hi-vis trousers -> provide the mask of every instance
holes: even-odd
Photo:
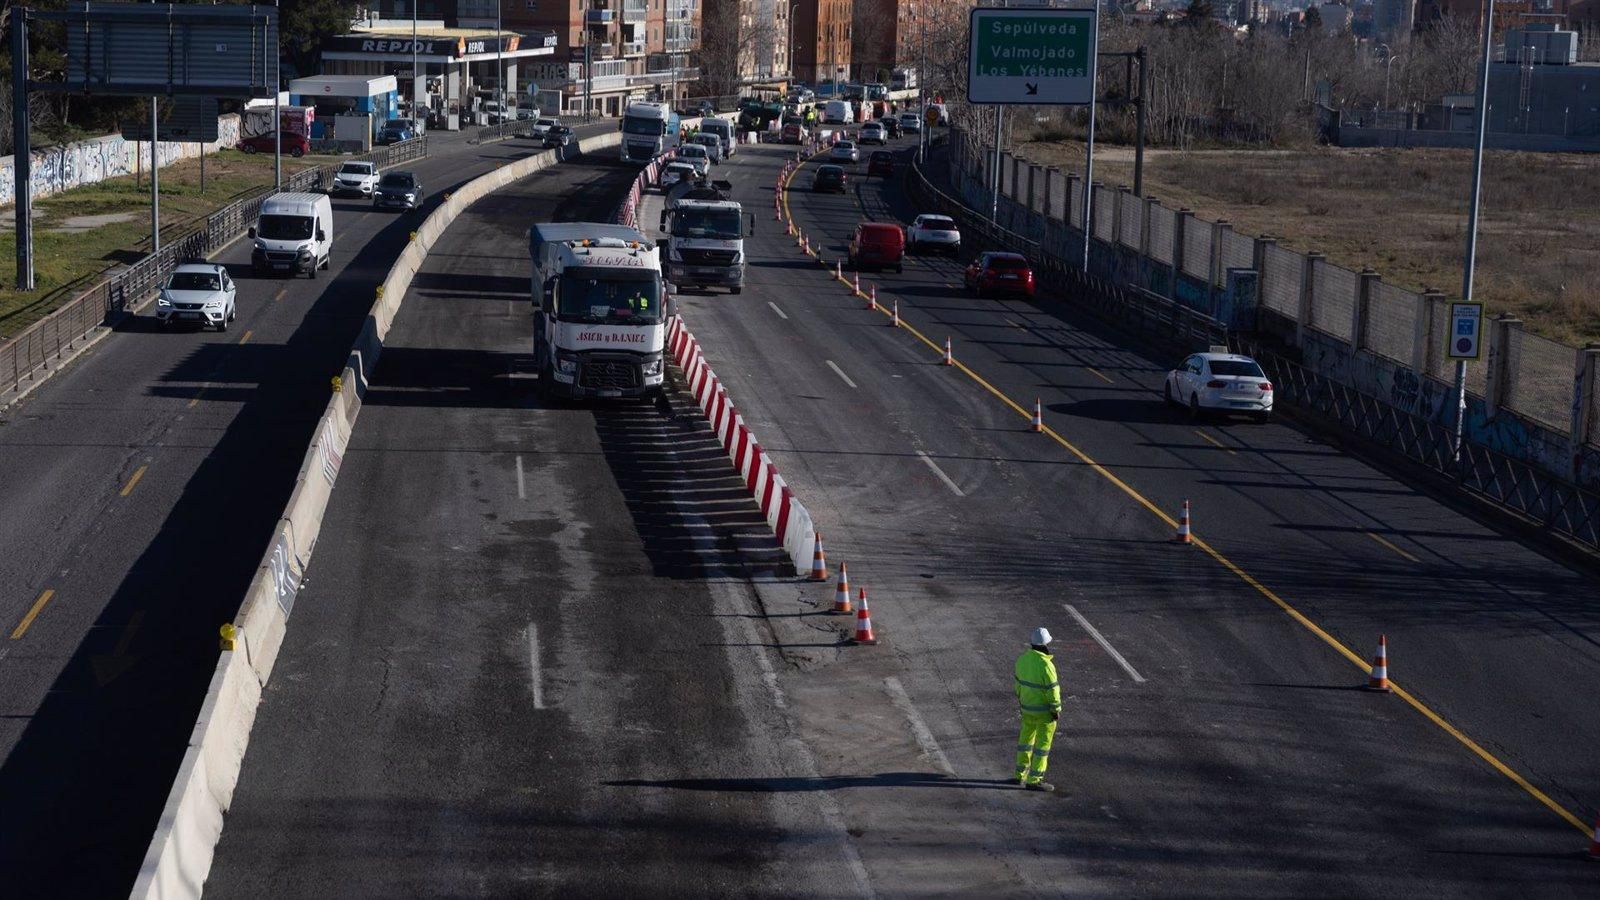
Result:
[[[1050,751],[1058,724],[1049,713],[1023,712],[1021,728],[1017,745],[1016,776],[1028,783],[1037,783],[1041,781],[1047,768]]]

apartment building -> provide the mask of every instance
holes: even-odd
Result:
[[[919,69],[924,67],[924,39],[931,39],[936,46],[952,32],[964,33],[967,27],[967,16],[977,0],[854,0],[851,40],[851,69],[854,79],[862,81],[889,81],[893,72],[900,69]]]
[[[713,94],[735,93],[741,86],[785,80],[790,69],[789,42],[791,27],[790,12],[802,4],[786,0],[703,0],[700,67],[707,91]]]
[[[807,83],[818,84],[828,81],[847,81],[851,74],[851,65],[854,0],[802,0],[794,5],[793,38],[793,73],[796,78]]]

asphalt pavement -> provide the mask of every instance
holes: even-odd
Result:
[[[365,201],[336,199],[332,268],[314,280],[262,278],[249,272],[249,241],[237,241],[220,255],[238,282],[238,319],[227,333],[162,330],[151,315],[132,318],[0,417],[0,604],[0,818],[0,863],[13,896],[98,896],[126,892],[150,838],[217,659],[217,627],[232,617],[283,508],[327,393],[370,306],[373,290],[426,212],[374,212]],[[433,207],[445,191],[535,149],[530,140],[477,145],[464,133],[431,136],[429,158],[405,165],[419,174]]]
[[[1285,424],[1197,421],[1163,405],[1160,388],[1170,361],[1059,298],[977,301],[961,288],[964,259],[912,258],[903,273],[862,273],[926,343],[827,276],[858,221],[910,221],[915,214],[897,178],[867,178],[861,164],[846,195],[809,193],[810,166],[797,176],[788,203],[830,266],[805,259],[769,215],[779,148],[756,147],[734,161],[758,172],[734,181],[765,227],[748,251],[757,265],[745,294],[680,297],[686,319],[744,415],[826,534],[831,561],[849,560],[852,579],[873,585],[873,617],[889,650],[868,663],[859,650],[810,647],[783,617],[814,608],[820,592],[767,583],[760,591],[788,660],[807,675],[784,683],[817,757],[860,765],[860,747],[893,748],[883,722],[904,726],[897,743],[927,770],[983,781],[1008,775],[1015,715],[1008,668],[1032,626],[1047,625],[1061,638],[1060,665],[1070,696],[1052,765],[1062,794],[1046,800],[999,792],[846,792],[840,802],[875,885],[936,892],[945,873],[895,851],[910,838],[961,859],[1015,893],[1380,895],[1396,889],[1465,895],[1586,893],[1593,877],[1580,861],[1600,789],[1591,759],[1600,719],[1588,693],[1600,667],[1593,580]],[[1332,644],[1368,660],[1381,633],[1389,635],[1391,674],[1406,695],[1365,694],[1366,672]],[[1172,521],[1188,498],[1205,548],[1174,544]],[[1000,847],[970,848],[967,822],[1001,815]],[[1025,415],[1038,397],[1053,435],[1029,434]],[[939,365],[947,335],[963,368]]]
[[[813,791],[760,787],[770,775],[804,787],[818,773],[789,734],[762,655],[749,582],[787,563],[688,397],[586,404],[541,404],[533,387],[526,231],[532,222],[605,219],[638,169],[588,157],[532,176],[473,205],[436,244],[395,322],[348,449],[318,547],[263,702],[206,891],[209,897],[393,897],[843,895],[857,892],[845,832],[829,799]]]

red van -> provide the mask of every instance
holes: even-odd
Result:
[[[891,267],[898,273],[903,271],[903,260],[905,249],[905,234],[899,225],[886,223],[862,223],[857,227],[848,249],[848,261],[851,268],[860,269],[869,267],[881,269]]]

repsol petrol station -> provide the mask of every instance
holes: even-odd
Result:
[[[468,124],[488,124],[498,80],[497,68],[504,66],[507,104],[517,103],[520,61],[553,55],[558,40],[554,31],[524,34],[486,29],[447,28],[439,21],[419,23],[414,43],[409,22],[387,22],[381,27],[323,39],[321,53],[323,75],[368,76],[395,76],[403,115],[408,114],[413,100],[430,127],[454,130]],[[415,80],[411,74],[414,57],[421,77]]]

